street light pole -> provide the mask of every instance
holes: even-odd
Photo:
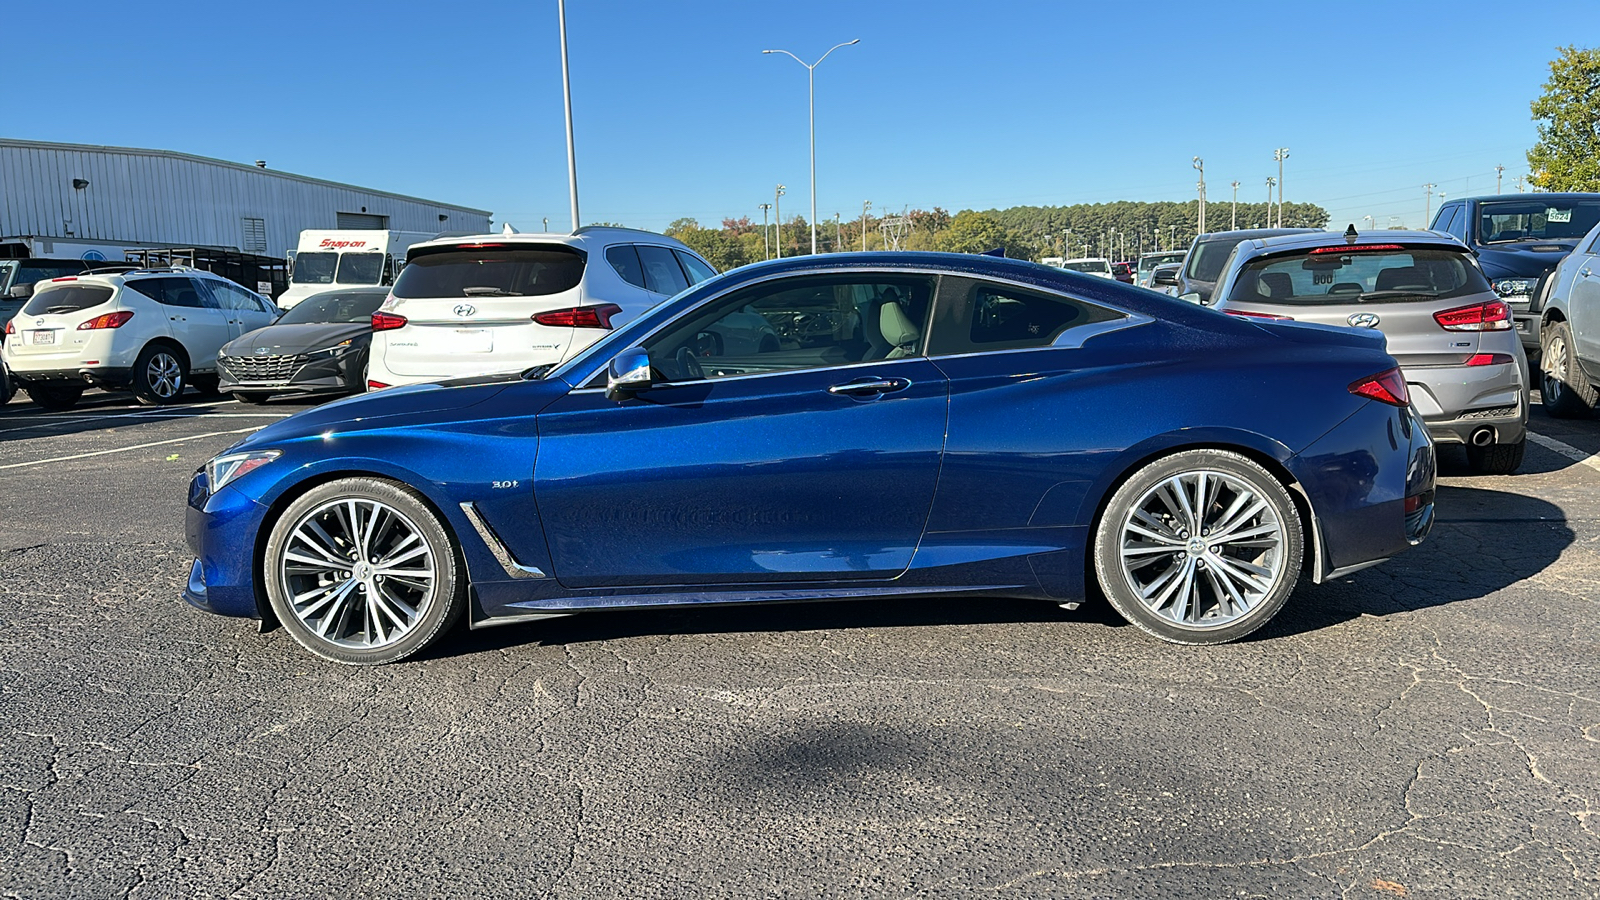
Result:
[[[1501,192],[1502,176],[1505,167],[1502,165],[1497,165],[1495,168],[1497,173],[1496,184],[1496,193],[1498,196]]]
[[[842,252],[842,237],[841,214],[837,212],[835,213],[836,231],[836,236],[834,252]]]
[[[1236,180],[1230,184],[1233,190],[1232,201],[1232,207],[1230,217],[1230,230],[1237,230],[1237,224],[1236,216],[1237,208],[1237,195],[1240,182]]]
[[[763,229],[764,259],[771,259],[771,251],[769,239],[769,230],[768,211],[772,208],[772,204],[761,203],[759,206],[763,213]]]
[[[786,193],[786,187],[780,183],[775,187],[774,214],[774,242],[776,246],[776,255],[777,259],[782,259],[781,228],[781,205],[778,199]]]
[[[1376,224],[1375,219],[1372,215],[1367,215],[1362,217],[1362,219],[1369,222],[1369,230],[1375,230]]]
[[[1283,198],[1284,194],[1283,173],[1283,163],[1289,156],[1289,148],[1278,148],[1273,156],[1277,160],[1279,169],[1277,182],[1278,194],[1277,227],[1283,227]]]
[[[1426,193],[1425,210],[1425,215],[1423,221],[1425,228],[1431,220],[1431,200],[1433,189],[1438,186],[1433,183],[1427,183],[1423,185]]]
[[[815,114],[814,91],[814,71],[834,50],[859,43],[859,38],[836,45],[823,54],[815,63],[807,64],[792,52],[785,50],[763,50],[762,54],[782,53],[788,55],[808,69],[810,125],[811,204],[810,219],[811,241],[811,254],[818,254],[816,220]]]
[[[1266,219],[1266,226],[1271,228],[1273,220],[1273,192],[1277,182],[1276,178],[1272,176],[1268,176],[1266,180],[1266,185],[1268,189],[1268,197],[1266,209],[1267,214]]]
[[[579,204],[575,160],[575,152],[573,122],[567,43],[567,32],[565,20],[565,0],[558,0],[558,16],[560,31],[560,42],[565,110],[566,138],[569,173],[569,188],[572,228],[575,233],[580,226]]]
[[[1192,163],[1193,167],[1199,172],[1199,180],[1197,184],[1198,198],[1198,221],[1197,234],[1205,233],[1205,207],[1206,197],[1205,192],[1204,163],[1202,158],[1195,156]]]
[[[867,242],[866,238],[867,232],[867,218],[868,212],[872,207],[872,201],[863,201],[862,215],[861,244],[862,251],[865,252],[867,248]]]

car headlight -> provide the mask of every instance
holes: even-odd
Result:
[[[1493,280],[1492,285],[1496,293],[1502,298],[1515,297],[1527,297],[1533,290],[1535,283],[1534,279],[1522,278],[1505,278]]]
[[[206,463],[205,469],[210,490],[213,494],[232,481],[282,455],[280,450],[265,450],[229,453],[218,456]]]
[[[306,355],[313,359],[334,357],[348,350],[353,344],[353,339],[348,339],[332,346],[308,352]]]

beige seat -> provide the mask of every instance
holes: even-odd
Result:
[[[884,340],[892,347],[884,358],[891,359],[913,356],[917,354],[920,331],[905,313],[898,303],[885,303],[881,308],[879,318],[879,329]]]

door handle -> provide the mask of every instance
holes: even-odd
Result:
[[[867,378],[841,384],[833,385],[827,389],[829,393],[848,395],[879,394],[897,392],[907,388],[912,384],[908,379],[900,378]]]

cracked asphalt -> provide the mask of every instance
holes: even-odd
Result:
[[[1201,650],[1156,644],[1096,604],[1071,613],[1040,603],[925,601],[608,614],[456,634],[430,659],[377,669],[335,667],[303,653],[285,633],[194,611],[178,600],[189,562],[182,532],[185,486],[194,467],[247,431],[305,406],[199,401],[155,413],[94,393],[73,414],[47,415],[20,396],[0,409],[0,896],[21,898],[371,896],[482,897],[1594,897],[1600,894],[1600,609],[1600,460],[1600,421],[1554,422],[1535,412],[1536,443],[1518,477],[1468,478],[1447,456],[1436,529],[1429,543],[1387,564],[1323,586],[1304,585],[1278,620],[1247,643]]]

